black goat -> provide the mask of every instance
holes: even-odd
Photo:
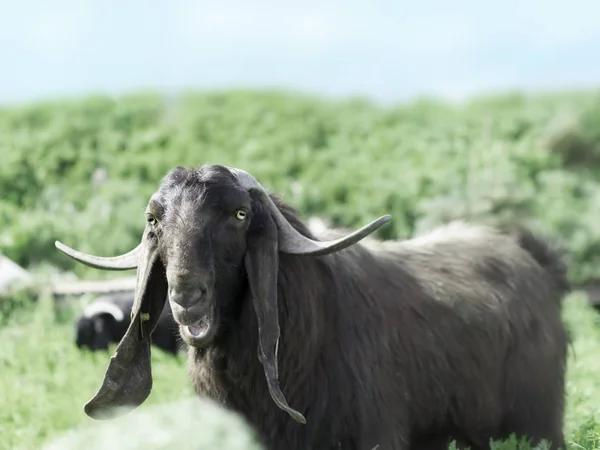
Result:
[[[76,333],[75,340],[78,348],[87,348],[93,351],[108,350],[110,344],[120,342],[129,327],[131,320],[131,313],[134,302],[134,293],[121,293],[97,297],[93,302],[86,306],[76,322]],[[151,338],[152,344],[174,355],[184,348],[185,344],[180,340],[178,324],[174,321],[170,304],[166,302]]]
[[[258,431],[267,448],[291,450],[323,449],[368,450],[377,445],[379,450],[416,448],[445,449],[452,438],[473,448],[489,448],[489,438],[502,439],[514,432],[538,442],[543,438],[564,449],[563,422],[566,360],[568,339],[561,317],[562,298],[570,289],[562,252],[523,229],[507,232],[456,222],[421,237],[401,242],[382,242],[366,237],[390,218],[385,216],[345,237],[330,229],[336,240],[318,242],[292,209],[267,192],[250,174],[238,169],[206,165],[195,169],[178,167],[170,172],[150,199],[145,214],[147,223],[140,245],[127,254],[111,258],[87,255],[56,242],[57,248],[81,262],[98,268],[117,270],[138,268],[134,319],[109,364],[100,391],[85,405],[85,412],[96,420],[118,416],[118,406],[138,407],[152,390],[149,338],[167,295],[182,336],[189,347],[189,372],[197,394],[210,397],[241,413]]]

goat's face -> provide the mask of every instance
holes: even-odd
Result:
[[[159,190],[152,196],[146,211],[146,218],[152,239],[156,240],[158,254],[164,266],[168,287],[168,297],[174,318],[179,324],[183,339],[189,346],[202,347],[210,345],[216,334],[220,321],[230,310],[242,287],[244,270],[244,257],[246,250],[246,233],[253,218],[253,207],[250,194],[239,186],[231,172],[224,168],[213,168],[206,170],[196,170],[176,169],[168,174]]]
[[[94,419],[118,414],[112,407],[122,405],[138,406],[148,397],[152,386],[150,363],[150,333],[154,330],[167,297],[183,338],[190,347],[204,347],[213,341],[221,318],[232,306],[247,282],[258,324],[259,358],[263,367],[270,394],[276,405],[301,423],[306,423],[303,415],[289,407],[279,387],[277,357],[280,330],[278,320],[277,283],[280,252],[302,255],[323,255],[341,250],[366,237],[390,219],[388,214],[348,235],[332,241],[315,241],[299,233],[288,221],[256,179],[247,172],[222,166],[203,166],[196,169],[178,167],[170,172],[150,200],[145,213],[146,225],[141,244],[129,253],[115,257],[98,257],[73,250],[57,242],[57,247],[70,256],[93,267],[115,270],[137,268],[137,284],[134,304],[131,313],[132,321],[108,367],[102,387],[84,409]]]

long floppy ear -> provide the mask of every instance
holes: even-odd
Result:
[[[131,313],[132,320],[109,363],[101,386],[93,398],[87,402],[84,408],[85,413],[93,419],[112,419],[125,414],[143,403],[149,395],[152,389],[151,350],[150,336],[156,325],[166,300],[168,288],[165,268],[158,255],[156,243],[145,231],[142,241],[142,248],[137,275],[135,298]]]
[[[251,226],[247,235],[247,250],[245,258],[245,267],[248,278],[255,311],[258,321],[259,345],[259,355],[265,374],[270,394],[273,400],[278,407],[286,412],[296,421],[305,424],[306,420],[303,415],[289,406],[279,386],[278,374],[277,355],[280,334],[277,293],[278,253],[278,230],[275,222],[271,216],[261,204],[257,201],[257,218],[260,226]]]

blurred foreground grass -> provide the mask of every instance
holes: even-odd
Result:
[[[87,418],[82,407],[96,392],[108,363],[109,354],[82,352],[75,347],[73,340],[72,309],[63,307],[55,310],[50,299],[42,299],[32,311],[14,315],[7,326],[0,329],[0,450],[39,450],[43,445],[55,440],[55,446],[47,450],[93,449],[100,438],[109,440],[111,450],[135,448],[136,433],[143,429],[144,449],[193,448],[188,446],[178,447],[176,443],[191,435],[200,448],[213,449],[254,449],[252,434],[238,417],[227,414],[211,403],[195,405],[200,409],[193,412],[189,400],[193,395],[187,375],[185,357],[173,357],[153,347],[154,388],[148,400],[125,419],[99,423]],[[600,328],[597,314],[587,305],[585,296],[575,292],[565,305],[565,319],[573,334],[574,347],[569,356],[568,381],[568,405],[565,428],[571,449],[600,450],[600,384],[597,377],[600,372]],[[119,435],[128,437],[117,446]],[[184,403],[157,407],[164,404],[179,401]],[[85,447],[80,443],[94,436]],[[515,448],[506,443],[501,449]],[[154,441],[151,446],[148,442],[150,435]]]

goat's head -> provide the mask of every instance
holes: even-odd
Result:
[[[260,184],[247,172],[222,166],[205,166],[197,169],[175,168],[164,178],[159,189],[152,195],[145,212],[146,226],[140,245],[124,255],[108,258],[84,254],[57,242],[55,246],[73,258],[92,267],[113,270],[138,269],[135,301],[132,311],[132,321],[107,369],[103,384],[95,397],[86,404],[85,411],[89,416],[97,419],[114,417],[116,413],[106,408],[118,406],[139,406],[149,395],[152,385],[149,335],[153,331],[167,296],[183,338],[188,345],[199,347],[209,346],[216,334],[221,313],[230,306],[225,299],[233,299],[247,277],[258,321],[259,353],[271,396],[275,403],[299,422],[306,423],[303,415],[289,407],[279,387],[277,363],[277,352],[280,333],[278,321],[277,294],[278,252],[302,255],[323,255],[343,249],[366,237],[390,219],[390,215],[385,215],[343,238],[326,242],[312,240],[299,233],[285,218]]]

